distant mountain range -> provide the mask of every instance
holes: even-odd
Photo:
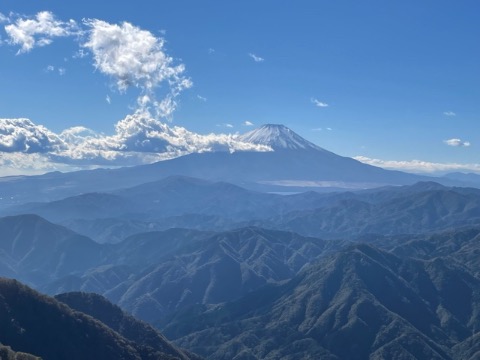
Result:
[[[422,182],[412,185],[386,187],[354,192],[319,193],[311,192],[288,195],[269,194],[245,189],[225,182],[214,182],[181,176],[177,176],[108,193],[89,193],[51,202],[26,204],[2,210],[3,215],[36,214],[50,221],[64,225],[99,242],[119,242],[128,236],[143,232],[163,230],[176,227],[204,230],[222,231],[247,226],[255,226],[296,232],[303,235],[326,238],[357,237],[366,234],[413,234],[462,226],[480,224],[480,190],[475,188],[448,187],[432,182]]]
[[[282,125],[266,125],[241,136],[242,140],[271,147],[272,151],[262,152],[237,151],[232,153],[226,152],[208,152],[191,154],[147,165],[114,169],[102,169],[63,173],[56,172],[38,176],[28,176],[6,177],[0,179],[0,208],[27,202],[50,201],[90,192],[108,192],[162,179],[174,175],[181,175],[215,181],[227,181],[251,189],[266,191],[305,191],[305,189],[327,190],[372,188],[384,185],[399,185],[412,184],[419,181],[428,181],[434,178],[387,170],[362,163],[351,158],[340,156],[319,147],[309,142]],[[460,185],[464,179],[443,177],[434,179],[446,185]]]

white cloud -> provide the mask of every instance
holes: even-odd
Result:
[[[265,59],[252,53],[247,54],[256,62],[264,62]]]
[[[332,128],[331,127],[327,127],[326,130],[331,131],[332,131]]]
[[[0,119],[0,154],[14,153],[28,155],[34,153],[36,161],[40,161],[39,169],[47,169],[48,163],[78,166],[118,166],[143,164],[172,158],[196,152],[223,151],[233,152],[238,151],[271,151],[270,147],[240,141],[237,134],[213,134],[202,135],[191,132],[182,127],[175,126],[171,127],[152,117],[149,113],[138,111],[115,124],[115,134],[109,136],[103,135],[81,126],[73,127],[56,134],[42,126],[35,124],[27,119]],[[14,159],[27,159],[19,155]],[[224,124],[229,128],[232,124]],[[13,166],[12,161],[8,166]]]
[[[452,111],[445,111],[443,114],[446,116],[452,117],[456,116],[456,113]]]
[[[108,104],[111,104],[111,99],[109,95],[107,94],[105,99]]]
[[[56,68],[52,65],[48,65],[45,69],[45,72],[53,72],[55,69]]]
[[[311,101],[315,106],[323,108],[326,107],[330,106],[326,103],[318,100],[319,99],[311,98]]]
[[[66,73],[66,69],[64,68],[58,68],[58,72],[60,76],[64,76]]]
[[[254,124],[253,123],[249,121],[246,121],[242,124],[245,126],[254,126]]]
[[[471,145],[470,142],[461,140],[462,139],[455,138],[451,138],[453,139],[444,140],[444,143],[448,145],[448,146],[459,147],[468,147]]]
[[[355,156],[354,159],[362,162],[371,165],[393,170],[397,170],[416,173],[442,173],[454,171],[469,171],[480,172],[480,164],[443,163],[439,163],[416,160],[403,161],[374,159],[363,156]]]
[[[207,101],[207,98],[199,95],[197,95],[197,98],[202,101],[205,102]]]
[[[36,125],[28,119],[22,118],[17,119],[0,119],[0,152],[14,152],[37,153],[43,153],[57,150],[65,146],[62,141],[57,135],[41,125]]]
[[[84,24],[90,28],[87,41],[82,45],[92,52],[96,68],[104,74],[110,76],[114,79],[119,90],[123,92],[132,86],[141,89],[142,93],[139,98],[138,103],[142,105],[143,109],[147,109],[150,105],[154,107],[158,116],[169,118],[177,106],[175,99],[181,91],[192,86],[192,82],[184,76],[185,68],[183,64],[175,65],[173,59],[164,52],[164,39],[155,37],[151,32],[143,30],[125,21],[122,25],[112,24],[96,19],[84,20]],[[156,90],[161,84],[166,85],[168,89],[164,93],[162,100],[156,100]],[[144,101],[146,96],[148,97],[148,101]]]
[[[9,38],[8,42],[13,45],[19,45],[20,48],[17,54],[29,52],[35,47],[39,47],[47,45],[51,43],[53,38],[70,36],[74,34],[78,33],[78,26],[74,20],[64,22],[56,19],[52,13],[48,11],[43,11],[36,14],[35,17],[31,18],[19,17],[15,22],[5,26],[5,30]]]

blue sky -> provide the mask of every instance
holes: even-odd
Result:
[[[87,22],[98,19],[112,26],[128,22],[139,31],[147,31],[159,41],[164,40],[161,53],[172,58],[171,67],[183,64],[185,69],[177,74],[190,83],[175,94],[174,99],[178,104],[168,117],[156,119],[169,127],[183,127],[198,134],[244,132],[254,128],[245,124],[283,123],[316,144],[341,155],[355,157],[374,164],[418,172],[436,170],[479,170],[480,118],[480,21],[480,4],[477,0],[448,1],[444,0],[406,1],[281,1],[277,0],[215,1],[174,0],[122,1],[111,4],[98,1],[71,2],[42,0],[3,0],[0,4],[2,14],[0,56],[0,119],[29,118],[28,136],[32,136],[34,126],[41,125],[55,136],[72,127],[83,126],[96,132],[96,137],[116,136],[115,124],[138,110],[138,98],[146,94],[158,101],[172,92],[166,82],[158,81],[148,90],[144,78],[125,89],[118,88],[118,76],[95,64],[95,48],[86,46],[97,26]],[[65,28],[71,18],[77,27],[64,36],[50,36],[50,45],[37,44],[22,53],[22,42],[15,43],[4,27],[35,18],[38,13],[46,11]],[[62,171],[72,166],[107,165],[117,155],[102,155],[102,161],[95,161],[91,143],[87,157],[77,148],[60,156],[51,149],[59,144],[49,140],[50,148],[29,156],[29,168],[17,172],[31,172],[40,161],[39,171],[50,169],[46,163],[54,161]],[[34,152],[29,144],[27,148],[2,146],[9,159],[4,165],[13,168],[19,164],[10,158],[21,152]],[[102,142],[102,151],[115,151],[132,140],[122,138],[123,143],[109,148]],[[149,147],[144,162],[155,160]],[[11,136],[15,123],[9,122],[7,133]],[[146,127],[144,119],[134,123]],[[154,149],[160,149],[162,145],[157,141]],[[58,142],[69,141],[63,136]],[[66,161],[73,156],[76,162]]]

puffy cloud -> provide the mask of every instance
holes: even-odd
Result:
[[[480,172],[480,164],[443,163],[439,163],[416,160],[403,161],[374,159],[363,156],[355,156],[354,159],[370,165],[376,166],[388,169],[417,173],[438,173],[456,171],[469,171]]]
[[[141,109],[145,109],[150,105],[154,106],[158,116],[169,117],[177,106],[175,99],[181,91],[192,86],[191,80],[184,76],[185,68],[183,64],[174,64],[173,58],[167,55],[164,50],[164,39],[155,37],[151,32],[141,29],[127,22],[117,25],[96,19],[84,20],[84,24],[90,28],[88,39],[82,46],[92,51],[96,68],[104,74],[112,77],[116,82],[118,88],[122,93],[132,86],[143,90],[137,101]],[[168,86],[161,100],[156,100],[155,91],[162,84]]]
[[[451,138],[453,139],[444,140],[444,143],[448,145],[448,146],[459,147],[468,147],[471,145],[470,142],[461,140],[462,139],[456,138]]]
[[[247,54],[256,62],[264,62],[265,59],[252,53]]]
[[[119,166],[144,164],[159,161],[197,152],[224,151],[232,152],[239,151],[272,151],[269,147],[240,141],[237,134],[212,134],[203,135],[191,132],[184,128],[176,126],[171,127],[155,118],[147,112],[138,111],[117,122],[114,135],[103,135],[81,126],[73,127],[65,130],[58,134],[53,133],[41,125],[37,125],[27,119],[0,119],[0,154],[5,157],[5,153],[18,154],[9,158],[9,167],[17,164],[12,159],[25,160],[25,164],[39,162],[39,169],[59,168],[59,164],[79,166]],[[35,155],[30,162],[19,154]]]
[[[318,100],[319,99],[312,98],[311,101],[315,106],[323,108],[326,107],[330,106],[326,103]]]
[[[31,18],[19,17],[15,22],[5,26],[5,30],[9,38],[8,42],[13,45],[19,45],[20,48],[17,54],[29,52],[35,47],[39,47],[47,45],[51,43],[53,38],[69,36],[78,33],[79,30],[77,24],[74,20],[69,20],[67,23],[56,19],[54,15],[48,11],[43,11],[36,14],[35,17]]]
[[[446,116],[452,117],[456,116],[456,113],[452,111],[445,111],[443,114]]]
[[[43,153],[57,150],[64,146],[63,142],[58,136],[43,126],[35,124],[28,119],[22,118],[18,119],[0,119],[0,151],[5,152]]]

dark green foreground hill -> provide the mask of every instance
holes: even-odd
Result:
[[[93,359],[105,359],[128,360],[133,359],[184,360],[197,358],[188,356],[171,345],[158,333],[156,339],[164,342],[155,348],[146,343],[140,344],[129,339],[130,333],[142,328],[132,317],[124,322],[123,336],[95,318],[73,309],[51,297],[44,296],[15,280],[0,278],[0,343],[12,349],[4,348],[0,350],[7,354],[6,359],[32,359],[26,355],[12,352],[22,352],[35,355],[47,360],[64,359],[74,360]],[[108,314],[123,317],[123,312],[109,311],[103,320],[114,324],[114,320],[108,318]],[[170,354],[158,350],[159,346]],[[109,307],[103,302],[104,309]],[[151,336],[156,336],[152,331]]]

